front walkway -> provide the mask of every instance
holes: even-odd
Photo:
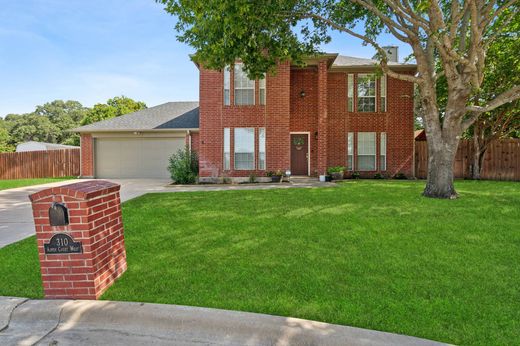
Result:
[[[0,297],[0,345],[197,345],[368,345],[409,345],[428,346],[446,345],[434,341],[401,335],[299,319],[252,313],[205,308],[158,304],[103,301],[31,300],[20,298]]]
[[[34,225],[31,206],[28,196],[33,193],[50,187],[64,185],[84,180],[79,179],[46,184],[30,186],[0,191],[0,248],[12,243],[22,240],[34,234]],[[169,185],[169,180],[145,179],[107,179],[121,184],[121,198],[122,202],[142,195],[147,193],[162,192],[216,191],[227,190],[243,190],[262,189],[285,188],[309,188],[323,186],[333,186],[336,184],[326,183],[320,183],[316,180],[311,179],[303,181],[298,181],[292,184],[285,183],[263,184],[221,185]]]

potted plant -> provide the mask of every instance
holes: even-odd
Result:
[[[280,170],[276,171],[268,171],[266,174],[267,177],[271,177],[271,181],[274,182],[280,182],[283,176],[283,172]]]
[[[341,166],[333,166],[335,167],[330,167],[327,169],[327,173],[331,176],[333,180],[342,180],[344,175],[345,167]]]

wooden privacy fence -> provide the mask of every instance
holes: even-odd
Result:
[[[520,139],[507,139],[503,140],[497,140],[491,143],[484,156],[481,177],[482,179],[499,180],[513,180],[520,181]],[[473,165],[473,143],[469,140],[461,140],[457,152],[454,165],[454,174],[456,178],[471,178],[471,174]],[[428,161],[427,141],[415,141],[415,169],[416,177],[422,179],[427,177]]]
[[[80,176],[80,148],[76,149],[53,150],[45,151],[18,152],[12,153],[0,153],[0,180],[14,179],[33,178]]]

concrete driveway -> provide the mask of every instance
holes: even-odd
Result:
[[[64,185],[75,182],[89,180],[78,179],[74,180],[11,189],[0,191],[0,248],[28,237],[34,235],[34,226],[31,205],[28,196],[33,193],[50,187]],[[123,202],[150,192],[157,192],[164,191],[169,181],[165,180],[141,179],[135,179],[113,180],[109,180],[121,184],[121,198]]]

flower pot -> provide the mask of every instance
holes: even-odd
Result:
[[[334,172],[330,174],[333,180],[343,180],[344,172]]]
[[[280,182],[280,181],[282,177],[280,176],[271,176],[271,181],[274,182]]]

